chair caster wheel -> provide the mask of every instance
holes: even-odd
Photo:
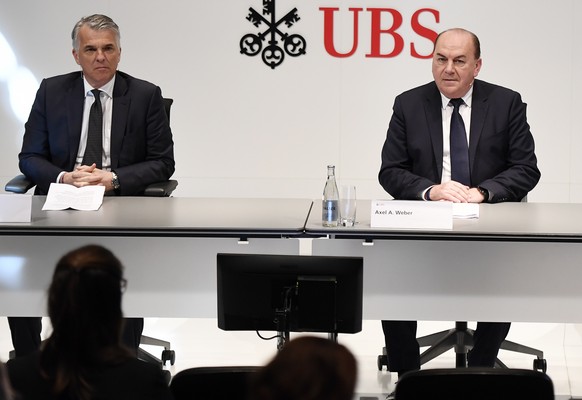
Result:
[[[164,365],[166,365],[166,361],[170,361],[170,364],[173,366],[175,362],[175,351],[173,350],[163,350],[162,353],[161,358],[163,366]]]
[[[533,364],[533,369],[536,370],[546,373],[547,369],[547,363],[546,359],[534,359]]]
[[[381,372],[384,366],[388,367],[388,356],[386,355],[379,355],[377,359],[377,364],[379,372],[380,370]]]

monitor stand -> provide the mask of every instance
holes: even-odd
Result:
[[[277,348],[279,352],[290,339],[290,331],[289,327],[293,317],[294,324],[298,324],[299,332],[328,332],[328,339],[337,342],[337,325],[335,312],[336,302],[336,283],[335,278],[325,277],[299,277],[295,287],[286,287],[281,294],[283,301],[283,307],[276,310],[277,342]],[[300,312],[294,311],[294,305],[299,307]]]

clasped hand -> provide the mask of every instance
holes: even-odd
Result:
[[[447,182],[433,186],[430,191],[430,199],[433,201],[450,201],[456,203],[483,203],[484,197],[477,188],[472,188],[455,181],[449,181]]]
[[[70,184],[76,187],[82,187],[92,185],[100,185],[105,186],[105,190],[109,191],[113,189],[111,182],[112,180],[112,176],[111,172],[97,168],[95,162],[90,166],[82,165],[76,168],[74,171],[65,173],[62,179],[62,183]]]

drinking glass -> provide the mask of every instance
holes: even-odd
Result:
[[[339,204],[340,206],[340,219],[341,225],[347,227],[351,227],[355,225],[356,219],[356,187],[353,185],[342,185],[340,188]]]

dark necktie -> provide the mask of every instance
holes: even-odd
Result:
[[[460,98],[455,99],[451,99],[449,104],[453,105],[454,109],[451,117],[450,136],[451,180],[456,181],[468,186],[471,186],[470,178],[469,159],[467,137],[464,123],[459,111],[459,106],[465,102]]]
[[[96,89],[92,90],[95,100],[90,110],[88,125],[88,133],[86,147],[82,163],[81,164],[91,166],[94,162],[98,168],[102,168],[102,150],[103,146],[102,142],[103,130],[103,113],[100,98],[100,90]]]

